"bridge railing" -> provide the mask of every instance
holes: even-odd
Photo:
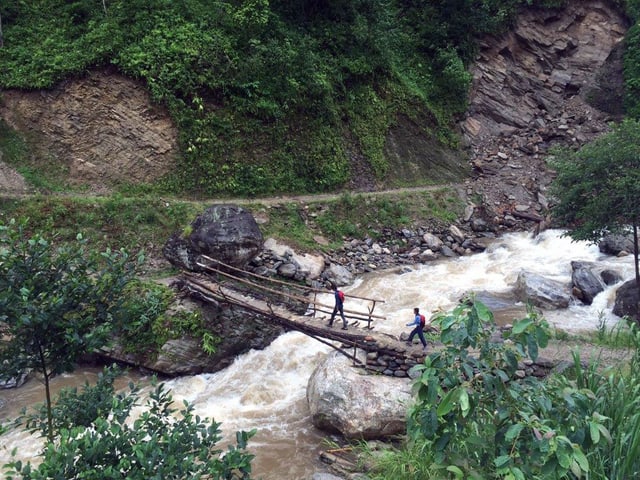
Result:
[[[295,301],[307,306],[307,310],[314,318],[319,313],[332,314],[334,306],[323,302],[318,299],[319,295],[332,293],[330,290],[323,290],[267,277],[235,267],[208,256],[201,254],[201,258],[211,263],[207,264],[199,262],[197,264],[200,268],[240,283],[250,288],[282,297],[287,301]],[[373,321],[386,319],[386,317],[374,314],[375,307],[385,300],[345,294],[345,297],[363,301],[366,312],[347,308],[343,309],[345,317],[356,322],[365,321],[369,330]],[[291,293],[282,290],[283,287],[300,293],[297,294]],[[273,286],[262,285],[259,281],[267,282]],[[252,282],[249,278],[257,280]]]

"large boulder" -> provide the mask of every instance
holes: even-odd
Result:
[[[307,398],[314,425],[318,428],[329,432],[340,433],[346,438],[363,439],[378,439],[404,433],[406,429],[407,406],[411,401],[411,384],[409,379],[365,374],[362,370],[352,367],[352,361],[335,351],[326,357],[325,361],[318,366],[310,378],[307,389]]]
[[[264,240],[261,232],[252,214],[236,205],[227,205],[221,204],[211,206],[195,219],[184,232],[174,234],[166,243],[163,250],[165,257],[175,266],[182,269],[195,271],[199,270],[196,264],[201,259],[201,255],[206,255],[229,265],[242,268],[262,250]]]
[[[605,285],[601,276],[597,274],[596,265],[594,262],[571,261],[572,273],[572,282],[574,295],[587,305],[591,305],[595,296],[604,290]]]
[[[354,276],[347,268],[343,266],[338,264],[332,263],[326,268],[322,274],[322,278],[329,284],[334,284],[338,286],[350,285],[354,280]]]
[[[628,316],[628,317],[637,321],[640,317],[639,303],[640,297],[635,279],[633,279],[625,282],[617,289],[613,311],[614,314],[620,317]]]
[[[559,309],[568,307],[571,298],[567,287],[564,283],[546,278],[538,274],[526,271],[521,271],[518,275],[515,292],[519,299],[524,302],[528,301],[538,307],[548,309]]]
[[[611,234],[603,237],[598,244],[599,250],[603,253],[616,256],[624,252],[628,253],[632,253],[634,250],[633,234],[624,235],[622,234]]]

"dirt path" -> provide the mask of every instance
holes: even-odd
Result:
[[[265,205],[275,205],[287,203],[307,203],[333,201],[338,199],[345,195],[359,195],[367,197],[373,197],[389,195],[400,195],[406,193],[414,193],[434,191],[445,189],[454,189],[462,196],[465,191],[462,184],[444,184],[440,185],[430,185],[373,191],[362,192],[356,191],[347,191],[331,193],[300,195],[286,195],[266,197],[242,198],[209,198],[200,200],[180,199],[181,201],[199,203],[205,202],[210,203],[232,203],[240,205],[246,205],[258,203]],[[35,195],[26,183],[24,178],[14,169],[0,160],[0,199],[22,199],[31,197]],[[87,193],[54,193],[50,195],[73,198],[77,197],[88,197],[94,195],[99,197],[105,195],[92,192]]]
[[[456,190],[460,193],[464,192],[461,184],[444,184],[442,185],[431,185],[415,187],[407,187],[374,191],[358,192],[360,191],[350,191],[334,193],[284,196],[243,199],[228,199],[220,201],[242,204],[260,203],[266,205],[274,205],[284,203],[307,203],[331,201],[337,200],[345,195],[358,195],[366,197],[375,197],[389,195],[400,195],[406,193],[416,193],[434,191],[450,188]]]

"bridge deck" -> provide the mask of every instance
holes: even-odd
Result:
[[[255,313],[269,321],[289,329],[301,332],[335,348],[355,361],[357,348],[370,352],[376,352],[380,355],[387,355],[397,359],[411,359],[419,361],[424,357],[425,353],[420,343],[410,346],[398,338],[388,334],[375,331],[375,327],[369,327],[373,320],[382,321],[384,317],[371,315],[371,312],[344,312],[350,324],[347,330],[341,330],[342,320],[337,316],[332,328],[327,325],[328,316],[320,316],[317,312],[325,312],[326,305],[315,302],[315,296],[304,300],[314,307],[309,310],[315,314],[299,315],[294,312],[285,304],[273,303],[242,293],[235,289],[229,288],[207,276],[188,273],[183,273],[184,286],[192,293],[197,293],[200,298],[234,305]]]

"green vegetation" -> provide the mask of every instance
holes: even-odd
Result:
[[[0,347],[0,362],[3,366],[2,379],[17,378],[26,371],[33,370],[41,373],[45,387],[48,422],[47,434],[51,442],[54,436],[49,380],[52,376],[72,370],[80,356],[104,346],[108,341],[124,297],[123,292],[136,273],[135,265],[124,250],[94,254],[87,250],[85,241],[79,235],[75,242],[58,247],[40,235],[27,236],[23,225],[12,222],[7,226],[0,224],[0,337],[7,340]]]
[[[627,318],[613,326],[608,328],[606,324],[603,312],[600,312],[598,323],[595,330],[576,333],[570,333],[564,330],[558,329],[553,329],[551,338],[562,343],[572,342],[578,345],[596,345],[607,349],[624,351],[635,348],[636,342],[636,330],[631,320]]]
[[[546,345],[549,333],[548,324],[531,311],[524,319],[515,322],[511,331],[504,334],[504,344],[492,341],[491,332],[495,326],[491,312],[481,303],[470,301],[438,316],[434,321],[441,329],[441,340],[446,348],[427,357],[424,364],[414,367],[419,374],[414,382],[415,402],[409,414],[407,443],[399,449],[390,448],[381,453],[375,452],[373,479],[477,479],[500,478],[509,480],[595,478],[621,480],[635,477],[640,469],[638,433],[639,421],[637,391],[640,386],[638,367],[640,336],[637,328],[633,328],[633,358],[630,365],[618,365],[606,370],[595,362],[585,369],[575,353],[573,368],[562,374],[553,374],[544,380],[533,377],[519,378],[517,373],[523,359],[537,357],[538,348]]]
[[[443,188],[435,191],[412,194],[400,194],[390,197],[368,197],[364,195],[343,194],[338,201],[330,203],[316,220],[323,234],[335,239],[350,238],[361,238],[370,237],[374,239],[380,238],[383,229],[397,229],[417,223],[422,219],[429,219],[433,221],[451,222],[458,218],[465,206],[455,192]]]
[[[94,479],[106,480],[113,479],[146,480],[155,477],[169,480],[192,479],[231,480],[249,480],[251,476],[251,463],[253,456],[246,451],[247,442],[256,432],[236,432],[236,445],[230,445],[226,451],[216,448],[221,439],[220,423],[194,415],[192,406],[187,401],[179,412],[173,405],[173,400],[162,384],[156,386],[143,405],[143,412],[137,417],[132,414],[132,408],[140,406],[140,387],[130,384],[128,392],[115,394],[113,382],[119,371],[110,367],[99,377],[95,386],[85,385],[79,394],[76,389],[61,391],[55,403],[57,434],[55,440],[48,441],[40,457],[41,461],[37,466],[17,460],[4,466],[6,480],[39,480],[62,478],[67,480]],[[30,430],[46,432],[46,426],[36,414],[28,417]]]
[[[144,81],[154,101],[166,107],[179,130],[181,157],[173,173],[149,188],[154,192],[199,195],[228,194],[250,196],[286,192],[329,192],[345,185],[350,173],[350,152],[359,152],[378,181],[395,180],[384,152],[385,136],[400,114],[420,120],[424,133],[454,147],[457,142],[450,126],[465,109],[471,77],[466,68],[474,56],[477,35],[500,32],[510,25],[519,6],[533,3],[529,0],[460,0],[453,2],[408,2],[395,0],[322,2],[289,0],[240,2],[217,0],[109,0],[36,0],[27,2],[4,2],[0,8],[4,45],[0,50],[0,88],[45,89],[95,68],[114,67],[127,76]],[[55,172],[56,183],[43,185],[41,171],[22,161],[21,170],[35,185],[52,190],[64,182],[64,172]],[[426,178],[400,179],[415,185]],[[562,1],[544,1],[543,6],[558,6]]]
[[[444,187],[431,191],[399,193],[375,196],[364,194],[343,194],[336,200],[315,201],[304,204],[290,203],[275,207],[271,207],[266,211],[257,204],[249,208],[257,212],[266,212],[270,220],[260,227],[264,235],[286,240],[290,244],[303,250],[340,247],[345,239],[356,238],[365,238],[380,239],[385,230],[423,225],[427,222],[448,224],[459,218],[464,209],[464,204],[458,194],[452,189]],[[325,237],[330,243],[325,247],[318,244],[314,238],[317,234]]]
[[[640,119],[640,24],[637,23],[630,28],[626,38],[627,47],[625,51],[624,62],[625,91],[624,102],[625,110],[628,116],[636,119]]]
[[[0,205],[0,219],[29,218],[28,229],[34,232],[56,232],[57,242],[73,242],[79,230],[97,248],[123,249],[136,252],[143,246],[148,254],[160,258],[162,246],[173,233],[186,231],[190,228],[188,223],[207,208],[208,203],[155,197],[128,197],[114,195],[109,197],[55,196],[38,196],[17,200],[5,200]],[[316,201],[307,203],[287,202],[274,206],[264,205],[258,200],[244,207],[258,216],[266,216],[267,222],[259,226],[265,236],[287,241],[293,246],[304,250],[325,248],[314,240],[315,235],[322,235],[331,243],[326,248],[341,246],[343,238],[379,238],[383,228],[400,228],[423,224],[428,221],[452,222],[462,214],[464,205],[456,191],[445,186],[431,191],[398,193],[375,197],[364,194],[345,194],[334,200]],[[146,273],[157,274],[161,272],[151,271]],[[139,243],[144,237],[144,244]]]
[[[566,149],[556,150],[550,164],[557,172],[551,191],[558,199],[558,204],[553,209],[553,214],[557,221],[568,228],[568,234],[574,239],[596,242],[609,233],[624,233],[632,231],[636,240],[640,223],[640,206],[637,201],[640,191],[640,121],[627,119],[614,127],[612,132],[597,139],[576,152]],[[636,285],[640,291],[640,270],[638,264],[639,257],[637,242],[634,251]]]
[[[182,201],[152,197],[124,197],[119,194],[108,197],[55,196],[36,196],[19,200],[4,200],[0,205],[0,220],[15,218],[30,219],[27,228],[33,232],[56,232],[57,242],[73,242],[79,230],[97,248],[124,249],[128,251],[137,251],[143,248],[157,255],[160,249],[172,234],[183,229],[187,220],[193,219],[206,208],[204,203]]]
[[[639,457],[640,453],[640,420],[638,391],[640,387],[639,360],[638,350],[640,339],[636,328],[635,333],[635,355],[630,365],[617,366],[602,372],[602,366],[595,363],[585,369],[581,368],[577,358],[575,362],[575,379],[571,381],[573,386],[592,393],[592,409],[598,413],[611,436],[603,438],[607,441],[597,442],[598,448],[594,448],[590,451],[589,462],[592,478],[604,478],[612,480],[621,480],[636,477],[640,471]],[[592,437],[599,434],[594,431]]]
[[[598,344],[611,348],[620,349],[627,349],[634,348],[636,344],[636,330],[630,319],[626,317],[625,322],[620,322],[616,325],[608,329],[602,320],[599,321],[598,327],[593,337],[594,341]]]
[[[118,342],[126,352],[141,355],[147,359],[157,355],[163,345],[169,340],[189,336],[200,340],[203,351],[211,354],[216,352],[216,345],[220,343],[221,339],[212,335],[206,327],[203,316],[198,312],[177,311],[173,309],[176,298],[175,291],[163,285],[148,281],[144,282],[138,280],[130,282],[124,294],[121,316],[125,317],[129,320],[121,324],[118,329]]]

